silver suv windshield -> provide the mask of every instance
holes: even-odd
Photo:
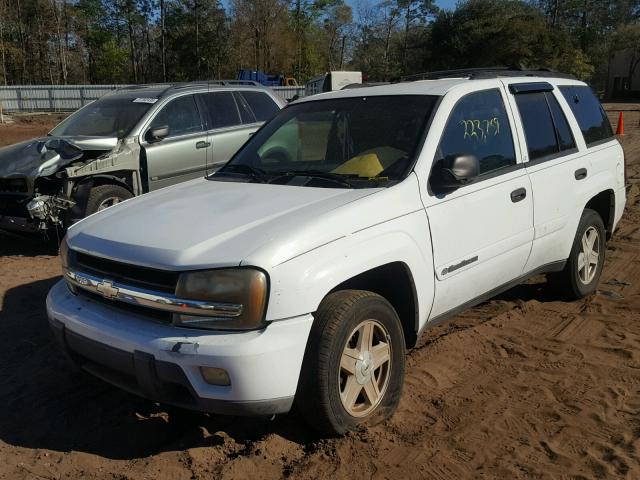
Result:
[[[226,165],[209,179],[283,184],[301,186],[344,188],[371,188],[390,185],[404,178],[411,167],[437,97],[421,95],[397,95],[347,98],[304,102],[287,107],[260,130]]]
[[[90,136],[95,137],[124,138],[142,117],[157,100],[144,98],[126,97],[113,97],[109,96],[97,100],[73,114],[50,132],[51,136]]]

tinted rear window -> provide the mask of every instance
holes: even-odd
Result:
[[[558,137],[559,149],[561,151],[572,149],[576,147],[572,132],[565,115],[556,98],[550,91],[545,94],[553,119],[556,131]]]
[[[266,121],[272,118],[279,110],[278,106],[267,94],[259,92],[242,91],[241,94],[248,103],[252,110],[258,122]]]
[[[203,95],[206,107],[209,113],[211,125],[208,128],[213,129],[234,126],[240,124],[239,112],[231,92],[217,92]]]
[[[565,115],[552,92],[518,93],[515,98],[522,121],[529,155],[529,160],[533,161],[552,156],[557,157],[559,153],[575,148],[575,142]]]
[[[532,93],[520,94],[516,96],[516,102],[521,116],[524,129],[529,156],[529,160],[534,160],[554,154],[558,152],[558,147],[551,114],[543,91],[536,93]]]
[[[587,145],[591,145],[603,141],[607,140],[613,137],[613,132],[609,121],[600,103],[588,86],[560,86],[559,88],[567,101],[580,127]]]

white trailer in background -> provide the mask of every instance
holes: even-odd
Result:
[[[350,84],[362,84],[362,72],[356,71],[332,71],[313,78],[306,83],[305,88],[305,96],[308,96],[324,92],[340,90]]]

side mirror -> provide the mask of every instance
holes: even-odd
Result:
[[[480,173],[480,168],[479,161],[475,155],[463,154],[461,155],[450,155],[439,161],[434,168],[432,175],[432,180],[433,186],[442,189],[456,189],[462,186],[470,183],[478,177]]]
[[[169,135],[169,127],[166,125],[163,126],[155,127],[149,130],[146,135],[146,140],[150,142],[156,142],[160,141],[165,138]]]

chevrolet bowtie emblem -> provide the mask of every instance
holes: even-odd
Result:
[[[116,298],[119,292],[118,288],[114,286],[112,282],[104,280],[96,286],[96,290],[101,293],[103,297],[108,299],[112,299]]]

